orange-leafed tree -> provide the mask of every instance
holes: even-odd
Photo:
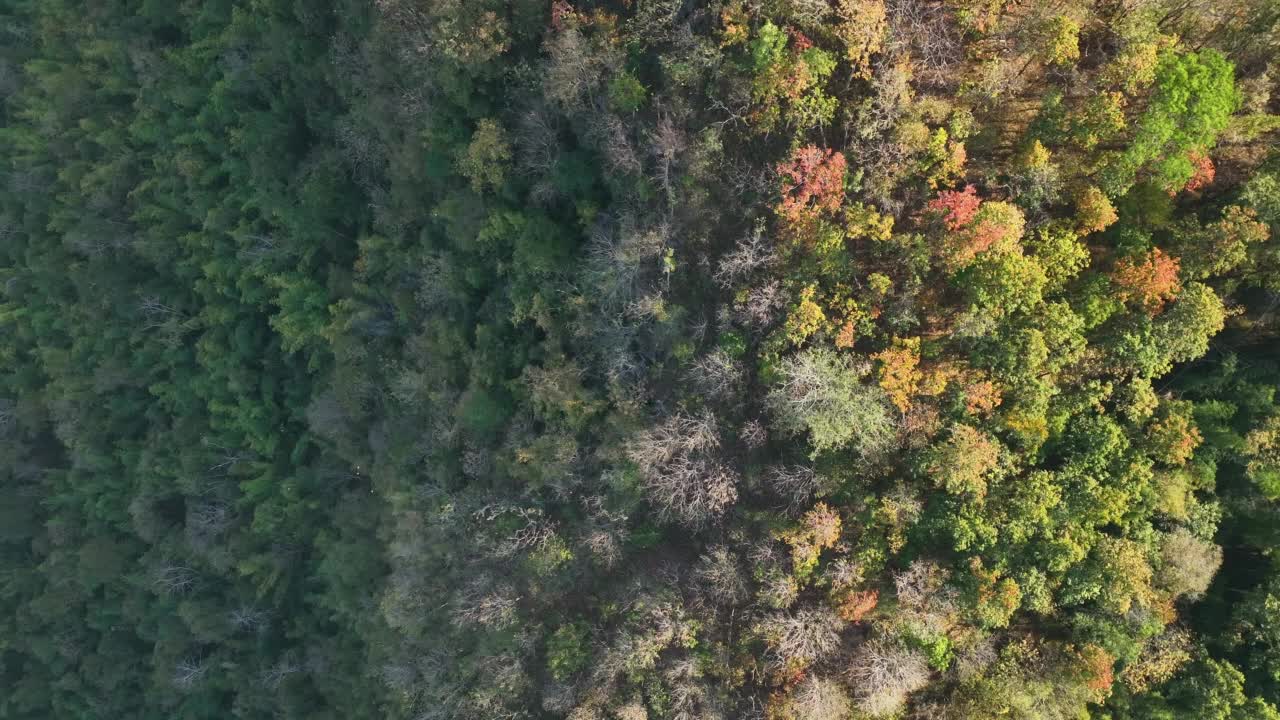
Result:
[[[1003,398],[1000,387],[991,380],[981,379],[970,383],[964,387],[965,404],[966,412],[971,415],[985,415],[990,413],[1001,404]]]
[[[1180,264],[1179,259],[1168,255],[1158,248],[1154,248],[1143,256],[1120,259],[1111,277],[1119,298],[1126,302],[1135,302],[1153,315],[1162,311],[1166,303],[1176,298],[1181,289],[1181,282],[1179,276]]]
[[[877,606],[879,594],[875,589],[865,591],[848,591],[839,597],[837,612],[843,620],[854,623],[863,621]]]
[[[1099,189],[1095,187],[1087,187],[1076,196],[1077,218],[1077,228],[1081,234],[1103,231],[1118,220],[1118,215],[1109,198]]]

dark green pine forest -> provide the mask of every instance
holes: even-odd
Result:
[[[0,720],[1280,720],[1280,0],[0,0]]]

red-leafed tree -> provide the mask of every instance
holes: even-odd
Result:
[[[1187,182],[1183,189],[1189,192],[1197,191],[1212,183],[1216,176],[1216,169],[1212,160],[1208,155],[1193,151],[1188,158],[1195,169],[1194,174]]]
[[[1135,258],[1124,258],[1117,263],[1112,278],[1119,298],[1126,302],[1136,302],[1152,314],[1159,314],[1166,302],[1175,299],[1182,287],[1179,277],[1180,263],[1178,259],[1167,255],[1157,247],[1145,255]]]
[[[846,161],[843,154],[829,149],[825,150],[810,145],[796,150],[790,160],[779,164],[777,168],[783,184],[783,198],[777,209],[778,215],[793,224],[801,224],[813,219],[823,210],[833,212],[840,209],[843,202]]]
[[[976,193],[976,188],[972,185],[968,185],[961,191],[941,191],[936,198],[927,204],[927,211],[940,216],[948,230],[955,231],[965,227],[974,219],[982,202]]]

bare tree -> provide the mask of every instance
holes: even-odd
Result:
[[[649,720],[649,716],[646,708],[640,698],[629,702],[615,709],[613,713],[615,720]]]
[[[530,177],[539,177],[550,173],[554,167],[560,152],[559,130],[556,123],[555,116],[544,107],[535,107],[523,113],[517,123],[514,137],[517,150],[517,169]]]
[[[498,629],[509,626],[516,621],[517,604],[519,597],[511,587],[503,585],[496,585],[490,578],[483,576],[472,581],[459,592],[454,602],[454,619],[462,625],[485,627],[491,629]]]
[[[905,570],[894,575],[894,584],[899,605],[905,609],[917,611],[928,607],[944,589],[949,573],[932,560],[917,559]]]
[[[851,701],[840,683],[834,680],[809,674],[792,692],[790,706],[796,720],[842,720],[848,717],[851,709]]]
[[[253,459],[254,455],[250,452],[229,447],[220,444],[208,437],[203,437],[202,444],[207,447],[212,448],[215,452],[214,463],[208,467],[207,472],[227,474],[241,463]]]
[[[612,511],[605,507],[604,498],[597,496],[586,499],[583,503],[588,515],[588,528],[582,539],[582,543],[599,563],[606,568],[612,568],[621,557],[622,545],[628,534],[626,514]]]
[[[638,466],[646,493],[661,517],[674,519],[691,527],[701,527],[721,515],[737,498],[737,474],[716,459],[715,454],[720,445],[716,420],[708,411],[698,415],[677,414],[638,434],[626,446],[627,457]]]
[[[522,523],[496,547],[494,553],[497,557],[509,558],[527,550],[542,549],[556,537],[556,525],[546,518],[544,512],[537,508],[523,508],[505,505],[488,505],[476,511],[473,516],[476,520],[486,524],[491,524],[501,517],[510,517]]]
[[[793,613],[776,613],[762,620],[759,625],[759,631],[769,648],[770,662],[777,667],[784,667],[793,662],[799,662],[806,665],[829,656],[838,649],[840,642],[840,633],[845,623],[826,606],[799,610]]]
[[[930,560],[917,559],[904,571],[894,576],[895,589],[902,621],[922,633],[929,634],[945,633],[954,623],[957,610],[957,599],[955,590],[947,585],[948,572]]]
[[[677,196],[675,184],[673,180],[673,168],[688,146],[687,138],[683,130],[676,122],[671,112],[661,112],[656,126],[649,134],[651,154],[655,161],[655,168],[653,178],[663,190],[668,202],[674,204]]]
[[[796,465],[791,466],[774,466],[766,472],[766,481],[770,489],[793,508],[799,507],[813,498],[819,488],[818,478],[811,467]]]
[[[824,571],[825,576],[829,579],[835,588],[852,588],[862,585],[866,579],[866,569],[860,561],[842,556],[833,561]]]
[[[709,397],[720,399],[732,398],[740,391],[744,374],[742,365],[722,349],[717,349],[698,358],[694,363],[686,375],[698,391]]]
[[[746,598],[748,589],[737,557],[726,546],[714,546],[701,558],[695,571],[698,590],[714,602],[729,605],[740,603]]]
[[[352,169],[353,174],[362,187],[372,187],[373,179],[372,174],[382,167],[386,153],[385,149],[373,131],[358,125],[356,120],[351,118],[340,118],[335,123],[335,142],[342,151],[343,156]]]
[[[145,329],[162,327],[175,319],[179,322],[186,320],[187,315],[173,307],[164,303],[154,296],[146,296],[139,301],[138,310],[144,317],[146,321]]]
[[[234,518],[232,510],[229,504],[220,500],[198,501],[188,506],[186,522],[189,537],[194,536],[200,538],[216,538],[222,534],[228,529]]]
[[[169,595],[183,595],[189,593],[197,586],[199,577],[195,570],[188,567],[170,564],[159,568],[153,575],[153,586],[157,591]]]
[[[189,657],[177,663],[171,676],[171,683],[180,690],[187,691],[198,685],[208,672],[208,667],[204,661],[194,657]]]
[[[936,85],[942,85],[956,77],[954,68],[963,58],[963,47],[960,27],[946,4],[923,0],[889,0],[887,15],[889,19],[891,50],[896,54],[904,52],[915,60],[916,74],[924,82]]]
[[[229,612],[228,620],[232,627],[241,632],[259,632],[266,628],[269,618],[268,613],[252,606],[244,605]]]
[[[856,705],[863,712],[874,717],[884,717],[899,712],[905,705],[909,694],[924,687],[929,682],[930,672],[926,657],[920,652],[906,647],[899,643],[881,638],[877,638],[863,644],[853,655],[847,673],[855,687]]]
[[[605,68],[614,63],[614,59],[608,54],[592,46],[586,37],[575,28],[569,27],[551,35],[546,44],[548,59],[543,78],[543,87],[545,95],[568,111],[580,109],[586,97],[594,94],[600,86]]]
[[[784,6],[788,17],[799,26],[810,30],[821,29],[830,17],[832,10],[830,0],[790,0]]]
[[[265,688],[275,690],[290,676],[302,672],[303,666],[289,655],[285,655],[270,667],[263,670],[260,674],[260,681]]]
[[[6,398],[0,398],[0,434],[3,434],[16,424],[16,404],[13,400]]]
[[[725,288],[729,288],[758,270],[770,267],[777,262],[777,255],[771,240],[765,233],[765,224],[761,221],[756,223],[748,234],[737,242],[733,250],[723,256],[713,277],[718,284]]]
[[[765,328],[776,322],[788,302],[780,281],[774,279],[750,288],[743,299],[736,304],[735,310],[740,322],[750,327]]]
[[[768,431],[764,424],[758,419],[752,419],[743,424],[739,432],[739,438],[744,445],[749,449],[754,450],[762,447],[768,442]]]
[[[627,127],[617,115],[610,113],[596,117],[590,127],[589,136],[593,143],[602,151],[609,170],[615,173],[627,175],[638,174],[641,169],[641,161],[627,133]]]

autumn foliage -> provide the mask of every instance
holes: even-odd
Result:
[[[842,523],[838,512],[826,504],[820,502],[802,517],[799,527],[782,533],[779,537],[791,546],[793,565],[797,576],[804,577],[813,571],[817,564],[820,552],[824,549],[833,547],[839,539]]]
[[[1078,228],[1081,234],[1103,231],[1118,220],[1117,212],[1109,199],[1102,191],[1095,187],[1089,187],[1082,191],[1076,198]]]
[[[1191,152],[1189,158],[1195,170],[1193,175],[1187,182],[1183,189],[1189,192],[1195,192],[1212,183],[1216,175],[1216,168],[1211,158],[1207,155],[1197,152]]]
[[[969,384],[964,388],[966,407],[966,412],[971,415],[982,415],[990,413],[1002,403],[1002,394],[998,385],[989,380],[980,380]]]
[[[1085,686],[1095,693],[1099,699],[1105,698],[1110,692],[1114,681],[1114,671],[1115,657],[1097,645],[1089,644],[1079,650],[1078,656],[1082,673],[1085,677]]]
[[[1118,297],[1124,301],[1137,303],[1153,315],[1159,313],[1167,302],[1174,299],[1182,288],[1179,276],[1180,264],[1178,259],[1167,255],[1157,247],[1145,255],[1137,258],[1124,258],[1117,263],[1112,278]]]
[[[782,179],[783,197],[776,211],[786,221],[795,225],[802,225],[815,218],[823,211],[834,212],[841,208],[844,197],[844,181],[846,170],[846,161],[843,154],[829,149],[823,150],[812,144],[795,151],[791,159],[778,165],[777,170]]]
[[[969,185],[961,191],[941,191],[936,198],[927,204],[927,210],[941,217],[948,230],[955,231],[965,227],[973,220],[978,211],[982,201],[976,194],[976,187]]]
[[[919,350],[920,342],[919,337],[905,340],[896,340],[893,345],[874,356],[881,364],[879,376],[879,383],[895,406],[905,414],[911,407],[911,398],[916,394],[921,377],[919,367],[920,359]]]
[[[854,623],[862,621],[878,604],[879,592],[874,590],[866,591],[851,591],[841,599],[837,611],[841,618],[849,622]]]

